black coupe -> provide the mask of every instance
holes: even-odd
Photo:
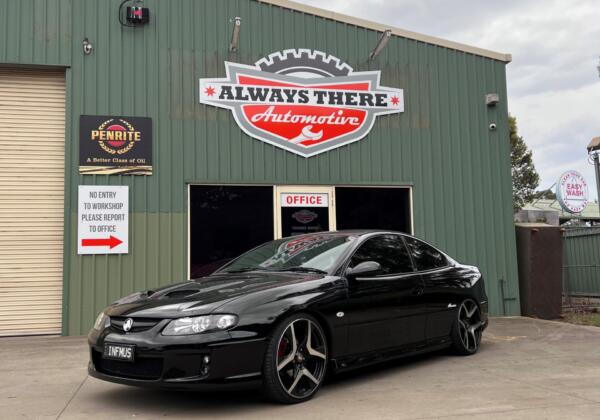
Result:
[[[181,389],[249,385],[261,386],[268,397],[280,402],[295,403],[310,399],[320,387],[327,371],[341,371],[401,356],[449,347],[458,354],[469,355],[478,350],[487,320],[487,300],[482,276],[476,267],[461,264],[425,242],[405,234],[385,231],[347,231],[309,234],[271,241],[244,254],[208,276],[155,290],[149,290],[126,297],[107,307],[98,317],[88,337],[90,348],[89,374],[97,378],[123,384]]]

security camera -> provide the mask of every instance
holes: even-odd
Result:
[[[495,123],[490,123],[489,126],[489,130],[491,131],[495,131],[497,128],[497,124]]]

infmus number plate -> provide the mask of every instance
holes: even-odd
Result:
[[[134,361],[135,353],[135,345],[116,344],[110,343],[106,343],[104,347],[103,357],[106,359],[111,359],[132,362]]]

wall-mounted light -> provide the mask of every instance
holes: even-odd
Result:
[[[241,25],[241,18],[236,16],[233,20],[234,24],[232,34],[229,50],[235,53],[238,49],[239,36]]]
[[[369,60],[371,60],[375,59],[384,48],[391,37],[392,33],[392,31],[388,29],[383,32],[379,39],[377,44],[374,49],[369,55]]]
[[[600,198],[600,137],[594,137],[591,141],[587,146],[588,156],[595,168],[596,181],[596,185],[598,193]]]
[[[82,40],[83,51],[85,55],[89,55],[91,54],[93,50],[93,46],[91,42],[89,41],[87,37]]]
[[[495,93],[488,93],[490,94],[486,94],[485,100],[486,98],[486,104],[488,107],[492,107],[498,104],[499,102],[499,94]]]

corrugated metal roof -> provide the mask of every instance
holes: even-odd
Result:
[[[594,234],[600,234],[600,226],[586,227],[588,226],[584,227],[569,227],[565,229],[564,236],[570,237],[575,236],[588,236]]]
[[[534,222],[532,223],[515,223],[515,226],[522,227],[541,228],[555,228],[557,227],[546,223]]]
[[[589,203],[582,213],[575,214],[564,211],[557,200],[547,199],[539,199],[527,204],[523,208],[523,210],[554,210],[559,212],[559,218],[580,219],[586,219],[584,220],[595,219],[600,220],[600,211],[598,203],[592,202]]]

